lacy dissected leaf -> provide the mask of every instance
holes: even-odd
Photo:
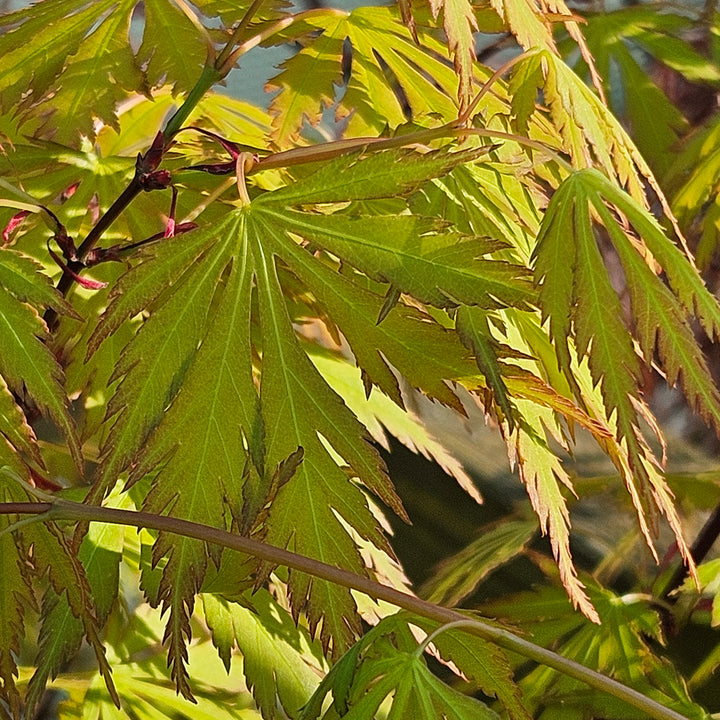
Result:
[[[453,56],[455,68],[459,78],[458,95],[460,113],[464,112],[468,107],[471,101],[473,71],[472,66],[475,59],[475,46],[473,33],[479,29],[472,4],[469,0],[430,0],[430,5],[433,15],[436,19],[442,9],[443,21],[443,28],[446,35],[449,48]]]
[[[348,39],[352,54],[349,80],[340,99],[339,113],[349,115],[347,135],[378,135],[387,124],[394,128],[405,122],[409,113],[417,120],[432,113],[439,113],[449,121],[457,116],[458,81],[453,71],[442,62],[443,47],[430,37],[420,36],[418,45],[392,9],[361,6],[349,14],[330,11],[307,20],[310,28],[323,31],[297,54],[283,63],[281,73],[270,81],[270,85],[281,90],[270,106],[275,118],[275,138],[281,147],[296,137],[306,117],[312,125],[319,120],[322,109],[333,102],[342,79],[343,42]]]
[[[22,640],[25,636],[25,611],[35,608],[36,604],[30,581],[25,551],[16,536],[5,530],[16,521],[12,515],[2,515],[0,519],[0,558],[0,613],[3,620],[0,626],[0,701],[6,703],[13,717],[21,717],[21,696],[15,684],[18,673],[17,660]],[[0,502],[23,502],[29,499],[26,493],[8,470],[25,474],[25,470],[8,444],[0,436]]]
[[[506,655],[499,647],[459,630],[450,628],[440,631],[433,639],[433,644],[442,659],[447,662],[452,662],[467,681],[466,691],[473,692],[480,691],[490,697],[496,697],[502,704],[511,720],[529,720],[530,716],[525,706],[522,691],[515,681]],[[438,630],[438,625],[419,618],[413,618],[412,623],[416,624],[428,633]]]
[[[359,347],[358,358],[368,383],[377,382],[398,402],[402,402],[388,360],[431,395],[461,408],[447,381],[478,374],[459,340],[424,313],[402,303],[391,309],[383,324],[375,325],[384,302],[366,276],[338,271],[325,255],[314,256],[296,241],[309,225],[314,235],[344,238],[351,225],[360,243],[362,236],[353,216],[293,212],[289,206],[342,200],[336,174],[324,167],[317,176],[260,196],[247,207],[231,211],[209,226],[145,247],[140,262],[114,285],[107,309],[88,345],[92,352],[136,314],[144,311],[146,318],[120,358],[110,382],[121,381],[108,404],[107,418],[111,424],[92,498],[97,502],[123,471],[130,470],[130,484],[147,477],[144,508],[223,528],[234,524],[250,531],[255,520],[266,541],[356,572],[366,572],[355,537],[388,551],[387,544],[357,481],[404,517],[404,512],[367,431],[312,364],[292,325],[299,319],[293,293],[305,294],[297,279],[324,305],[330,319]],[[170,611],[166,634],[173,674],[180,691],[190,696],[185,667],[190,611],[208,569],[208,551],[201,541],[160,534],[153,551],[153,565],[165,563],[154,600]],[[346,162],[346,198],[358,200],[395,195],[478,154],[471,152],[444,159],[432,154],[415,158],[404,154]],[[312,631],[319,627],[323,643],[338,653],[352,642],[359,626],[354,602],[348,591],[292,571],[289,583],[292,612],[306,611]],[[505,283],[524,300],[528,295],[527,281],[494,283],[488,293],[486,275],[524,272],[498,260],[476,260],[479,282],[462,265],[493,246],[452,236],[462,250],[467,242],[474,248],[461,262],[431,259],[427,283],[437,271],[442,289],[471,303],[505,298]],[[436,299],[408,272],[400,269],[392,281],[423,298]],[[380,247],[395,241],[372,215],[365,220]],[[428,354],[422,372],[416,366],[417,351]],[[361,251],[347,252],[352,262],[365,263]],[[220,562],[220,552],[209,550],[214,563]],[[393,252],[384,252],[383,262],[391,264]],[[253,374],[259,375],[259,402]],[[419,268],[427,261],[418,250]],[[425,233],[425,224],[410,226]],[[431,369],[446,369],[435,378]]]
[[[48,573],[51,586],[47,591],[43,601],[41,626],[38,643],[39,648],[35,672],[29,682],[26,700],[28,707],[34,707],[40,700],[49,677],[54,679],[65,661],[76,652],[83,635],[94,651],[102,676],[115,703],[119,706],[119,700],[111,679],[111,670],[105,655],[105,649],[100,639],[93,597],[83,566],[60,531],[53,523],[33,525],[23,529],[23,542],[32,548],[33,565],[38,574]],[[76,619],[80,622],[82,633],[79,638],[75,624]],[[70,609],[71,614],[66,612],[66,607]]]
[[[268,539],[337,565],[363,571],[357,549],[339,520],[338,514],[364,537],[384,547],[384,540],[363,496],[322,443],[325,439],[369,489],[399,510],[400,505],[389,484],[377,452],[369,445],[363,428],[315,370],[297,340],[277,278],[274,261],[263,247],[268,230],[265,224],[258,226],[251,212],[232,211],[216,225],[159,243],[114,288],[109,306],[89,346],[93,349],[142,309],[150,314],[120,359],[114,377],[122,380],[108,407],[108,419],[117,415],[103,452],[102,470],[93,493],[99,499],[116,476],[132,464],[131,483],[153,472],[152,487],[142,507],[225,528],[231,519],[243,523],[245,491],[261,500],[270,493],[275,470],[302,448],[303,459],[292,478],[279,474],[280,487],[264,526]],[[190,694],[184,667],[190,610],[207,570],[208,552],[201,541],[160,535],[154,550],[154,564],[166,558],[157,598],[170,612],[167,634],[174,677],[183,694]],[[296,577],[290,582],[298,613],[310,591],[312,625],[323,619],[323,637],[341,647],[352,639],[354,604],[348,592],[317,582],[311,586]],[[251,372],[250,290],[253,279],[258,288],[262,364],[261,403],[266,435],[265,452],[256,391]],[[210,552],[216,563],[220,554]]]
[[[356,546],[341,524],[340,517],[363,536],[383,548],[385,542],[361,492],[348,478],[326,446],[324,440],[349,466],[349,472],[359,477],[367,487],[399,510],[400,504],[390,486],[380,457],[368,442],[369,436],[343,402],[324,381],[303,351],[294,333],[279,283],[273,256],[258,242],[268,232],[262,225],[257,228],[253,250],[258,274],[258,297],[262,329],[263,359],[261,398],[266,440],[266,464],[275,467],[300,448],[304,451],[304,460],[274,498],[268,521],[267,540],[330,564],[364,572]],[[293,572],[289,584],[294,611],[299,612],[309,596],[308,619],[313,630],[322,619],[321,637],[325,646],[332,644],[335,653],[349,645],[358,629],[352,596],[328,583]]]
[[[7,387],[20,398],[27,397],[45,414],[49,416],[63,431],[78,468],[83,467],[82,455],[72,419],[69,414],[64,390],[62,369],[44,342],[47,336],[46,326],[38,314],[38,307],[50,307],[65,314],[73,312],[64,300],[53,290],[47,277],[42,274],[34,261],[10,249],[0,248],[0,335],[3,339],[0,357],[0,389],[4,410],[0,430],[21,450],[31,450],[30,455],[37,455],[37,451],[32,449],[32,434],[25,422],[18,417],[19,409],[7,394]],[[14,428],[4,428],[12,420],[21,422]]]
[[[301,707],[305,705],[317,686],[325,664],[318,647],[313,647],[306,632],[296,625],[290,615],[278,606],[267,591],[262,590],[252,595],[251,602],[253,610],[236,603],[229,603],[213,595],[203,595],[204,614],[212,633],[213,639],[227,668],[229,668],[231,651],[236,645],[243,657],[243,670],[248,686],[252,691],[257,705],[266,718],[274,718],[278,701],[290,717],[295,717]]]
[[[138,0],[125,0],[121,2],[75,0],[70,3],[49,1],[40,13],[34,8],[7,15],[1,23],[11,29],[0,38],[0,53],[3,71],[0,83],[0,101],[5,108],[17,105],[32,111],[42,103],[43,111],[54,109],[54,124],[57,139],[78,142],[80,132],[93,136],[93,115],[87,112],[88,107],[100,119],[115,124],[115,105],[124,97],[126,89],[141,90],[144,82],[129,43],[130,16]],[[51,26],[53,42],[48,44],[46,36]]]
[[[716,119],[692,136],[681,151],[674,156],[674,163],[667,179],[668,192],[672,199],[672,207],[684,232],[691,238],[697,238],[696,259],[700,268],[704,269],[708,268],[717,250],[720,233],[720,201],[716,180],[720,171],[720,154],[717,150],[720,139],[720,122]]]
[[[493,392],[493,399],[502,412],[503,417],[507,421],[510,432],[515,428],[514,411],[505,381],[502,375],[503,371],[499,358],[503,351],[498,342],[492,335],[488,313],[481,307],[462,306],[458,310],[456,318],[456,328],[459,335],[465,345],[473,350],[478,367],[485,377],[488,388]]]
[[[301,720],[314,720],[320,716],[323,698],[331,691],[333,696],[333,704],[322,717],[327,718],[339,716],[356,720],[374,716],[386,699],[392,696],[386,716],[393,720],[410,717],[431,720],[439,717],[455,720],[474,719],[483,720],[496,720],[500,717],[482,702],[460,693],[446,685],[431,673],[403,616],[395,615],[384,620],[363,637],[330,671],[300,716]],[[459,652],[459,646],[454,646],[453,652],[473,661],[469,674],[473,682],[477,682],[486,669],[490,669],[490,685],[504,682],[513,686],[506,663],[490,663],[480,670],[488,656],[480,660],[483,648],[476,654]],[[517,705],[518,697],[513,687],[512,695],[515,705],[513,717],[525,717]]]
[[[185,3],[175,3],[170,0],[149,0],[145,4],[134,0],[67,0],[50,0],[3,16],[0,27],[5,30],[0,39],[0,107],[6,110],[20,108],[25,122],[40,123],[39,133],[46,137],[51,131],[56,139],[78,148],[81,134],[95,138],[94,117],[117,128],[117,105],[129,92],[148,93],[149,87],[166,84],[178,91],[188,91],[200,75],[207,53],[206,33],[201,28],[203,19]],[[209,17],[220,15],[232,24],[247,10],[241,3],[196,2]],[[264,3],[257,19],[276,17],[281,3]],[[53,112],[51,123],[44,124],[49,111]]]
[[[587,41],[604,84],[610,105],[618,117],[625,120],[639,149],[658,171],[666,172],[675,161],[671,149],[681,131],[687,124],[680,111],[653,80],[653,72],[648,72],[647,63],[639,59],[638,51],[642,50],[664,65],[674,68],[690,80],[718,81],[718,71],[709,60],[693,49],[682,37],[691,27],[689,18],[665,12],[657,13],[643,6],[589,16],[585,33]],[[613,79],[611,92],[610,83],[611,71]]]
[[[398,401],[403,399],[400,395],[394,402],[386,393],[371,392],[368,397],[361,371],[347,360],[326,352],[313,352],[309,350],[312,361],[335,391],[342,396],[346,403],[371,434],[374,440],[386,449],[390,449],[385,430],[411,450],[437,463],[447,474],[452,476],[472,496],[477,496],[473,481],[463,467],[462,463],[438,440],[412,411],[403,408]],[[422,344],[414,351],[409,348],[409,356],[416,358],[420,356],[431,358],[431,350],[438,351],[438,345]],[[458,351],[458,342],[438,352],[448,358]],[[444,338],[453,338],[452,334],[446,332],[438,336],[438,343]],[[446,364],[442,369],[438,368],[438,377],[448,373]],[[420,327],[432,328],[439,326],[423,322]],[[391,322],[392,314],[382,323],[380,328]],[[408,376],[401,370],[406,381]],[[378,327],[374,323],[368,327]],[[413,327],[408,323],[408,331]],[[425,383],[425,393],[429,392]]]
[[[676,513],[648,446],[639,431],[640,417],[645,415],[637,393],[641,366],[618,299],[606,270],[594,235],[594,217],[600,218],[617,252],[624,271],[631,302],[632,317],[643,358],[649,365],[656,349],[671,383],[680,377],[689,400],[716,428],[720,417],[720,397],[688,323],[688,315],[694,313],[707,332],[714,336],[718,328],[718,304],[703,284],[696,270],[644,209],[595,170],[585,170],[571,176],[555,194],[542,227],[536,253],[536,277],[541,285],[540,300],[561,367],[570,370],[569,336],[574,338],[580,356],[589,351],[589,366],[595,384],[600,386],[608,417],[621,447],[610,452],[625,478],[649,541],[646,519],[652,524],[656,508],[666,515],[682,551],[686,550]],[[605,205],[613,203],[644,242],[644,249],[662,265],[673,293],[658,278],[638,251],[638,244]],[[562,267],[558,264],[561,254],[564,258]],[[583,394],[576,385],[575,393]]]
[[[167,0],[144,0],[145,23],[142,44],[138,52],[138,61],[146,65],[145,72],[150,86],[159,86],[166,82],[172,85],[174,92],[189,91],[199,77],[206,59],[207,49],[200,38],[198,31],[186,15],[176,4]]]
[[[570,519],[566,500],[562,491],[563,486],[573,492],[571,481],[556,454],[550,448],[542,428],[549,430],[556,425],[556,420],[548,409],[534,405],[527,401],[517,400],[521,420],[514,435],[508,438],[508,448],[512,458],[517,464],[520,476],[524,483],[533,508],[539,519],[542,531],[549,535],[554,556],[558,565],[561,580],[574,606],[595,623],[600,621],[596,610],[588,598],[584,585],[578,577],[570,548]],[[562,440],[557,432],[554,440]]]
[[[590,596],[602,619],[599,627],[576,613],[571,615],[558,590],[551,588],[535,593],[524,593],[484,607],[484,612],[532,629],[535,641],[542,644],[553,643],[562,655],[604,674],[614,677],[678,713],[683,717],[700,720],[708,716],[689,696],[687,688],[675,669],[663,658],[650,650],[648,642],[662,642],[662,631],[657,612],[636,595],[618,596],[589,583]],[[543,667],[537,667],[520,682],[528,707],[532,711],[544,706],[557,707],[559,703],[579,713],[602,710],[604,716],[642,718],[644,712],[630,711],[627,705],[615,698],[589,690],[573,679]],[[563,640],[557,645],[554,640],[562,636]]]
[[[525,268],[502,261],[483,257],[504,247],[496,242],[441,231],[433,221],[413,215],[386,216],[318,215],[288,211],[287,205],[300,203],[304,196],[319,202],[334,202],[344,191],[346,199],[363,199],[393,195],[429,176],[446,173],[453,163],[473,158],[472,152],[445,157],[441,164],[439,155],[401,157],[399,169],[394,161],[400,159],[396,153],[390,152],[357,162],[343,158],[341,162],[331,163],[313,176],[273,195],[267,195],[266,212],[271,213],[270,203],[282,202],[281,208],[271,214],[276,223],[287,223],[287,229],[302,236],[365,273],[373,280],[390,283],[394,290],[407,293],[426,303],[440,307],[451,307],[461,303],[488,307],[523,304],[534,295],[524,281]],[[343,179],[344,188],[340,189],[338,177]]]
[[[443,561],[431,576],[418,591],[420,596],[432,602],[448,607],[455,607],[475,591],[477,587],[491,572],[521,553],[530,542],[537,532],[537,523],[533,520],[517,520],[499,523],[495,528],[484,529],[481,535],[457,553]]]
[[[542,88],[545,103],[549,106],[552,121],[562,137],[564,150],[569,153],[576,167],[586,168],[598,165],[612,178],[616,179],[636,200],[645,203],[644,181],[649,182],[661,198],[663,197],[648,165],[620,123],[591,89],[554,53],[542,50],[528,52],[526,57],[515,66],[514,72],[522,74],[526,78],[538,79],[537,67],[541,69],[544,80]],[[519,116],[522,121],[527,117],[525,109]],[[526,86],[522,92],[530,92]],[[526,97],[525,106],[530,101]]]

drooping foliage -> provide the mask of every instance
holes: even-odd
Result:
[[[640,7],[581,19],[561,1],[493,0],[483,8],[462,0],[379,7],[294,9],[284,2],[42,0],[0,18],[0,391],[0,716],[32,718],[51,681],[72,668],[83,641],[93,650],[99,675],[72,682],[62,716],[83,705],[83,717],[199,716],[333,718],[526,718],[561,706],[611,717],[705,717],[672,663],[655,652],[665,635],[653,600],[622,597],[576,561],[570,511],[595,490],[570,468],[573,445],[589,441],[608,460],[606,481],[634,510],[634,526],[657,560],[671,536],[690,579],[666,590],[717,592],[715,565],[696,567],[665,466],[665,440],[651,408],[651,381],[677,388],[714,433],[720,430],[720,395],[700,338],[720,340],[720,309],[689,253],[684,231],[707,268],[716,249],[714,163],[702,155],[717,139],[717,121],[688,143],[681,160],[692,172],[673,169],[672,147],[691,122],[652,79],[652,63],[661,63],[690,81],[718,84],[717,16],[708,11],[697,21],[709,36],[707,53],[685,41],[692,17]],[[420,592],[450,606],[466,600],[499,568],[521,556],[532,560],[547,583],[543,590],[491,603],[489,613],[523,622],[548,620],[525,645],[483,625],[476,638],[418,601],[415,616],[394,612],[377,583],[413,598],[387,519],[413,520],[382,453],[388,434],[444,467],[475,504],[487,491],[421,411],[427,399],[459,419],[481,415],[502,443],[532,512],[497,523],[441,567]],[[221,85],[243,74],[246,53],[287,50],[269,84],[264,108],[220,93]],[[540,648],[557,642],[570,658],[636,688],[633,698],[577,688],[578,676]],[[316,561],[309,566],[222,548],[232,535]],[[476,58],[476,44],[499,32],[513,52],[496,71]],[[105,508],[135,512],[139,534],[111,523]],[[551,664],[514,679],[519,654]],[[532,543],[537,525],[549,539],[547,558]],[[195,522],[195,535],[171,521]],[[46,513],[28,523],[20,512]]]

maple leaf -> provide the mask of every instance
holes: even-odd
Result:
[[[35,8],[17,11],[4,17],[0,24],[11,29],[0,38],[0,52],[3,58],[3,78],[0,82],[0,102],[5,109],[16,104],[32,113],[43,102],[45,109],[51,107],[56,110],[57,138],[79,141],[79,131],[93,136],[93,117],[85,108],[92,108],[97,117],[116,125],[115,105],[124,95],[124,89],[142,90],[143,79],[127,41],[130,16],[138,0],[125,0],[120,4],[106,0],[90,3],[85,0],[73,0],[70,4],[52,1],[45,4],[39,13]],[[52,26],[53,43],[38,43],[32,41]],[[26,94],[28,87],[23,83],[27,66],[35,68],[30,93]],[[66,62],[71,55],[74,61]]]
[[[569,371],[571,360],[568,338],[573,336],[580,356],[587,353],[593,381],[599,387],[620,447],[611,452],[628,485],[648,542],[652,543],[646,522],[646,513],[652,523],[656,509],[665,514],[683,553],[688,554],[666,484],[657,470],[652,455],[639,430],[639,419],[643,412],[637,388],[642,363],[625,322],[619,300],[606,271],[594,235],[594,217],[602,222],[617,252],[624,271],[642,360],[650,364],[656,348],[671,384],[680,377],[688,397],[705,419],[717,426],[720,420],[720,396],[686,318],[692,313],[709,334],[716,335],[720,326],[720,308],[682,252],[667,238],[655,220],[643,208],[596,170],[583,170],[570,176],[552,198],[537,242],[535,272],[540,288],[540,303],[554,343],[560,367]],[[644,242],[643,251],[662,265],[673,293],[657,277],[640,254],[637,240],[631,237],[605,203],[613,204]],[[580,398],[584,393],[576,384],[574,390]]]
[[[199,77],[206,59],[208,36],[195,12],[186,3],[178,4],[165,0],[150,0],[142,5],[145,14],[138,14],[139,0],[67,0],[48,0],[37,6],[6,14],[0,20],[0,27],[5,30],[0,38],[0,55],[3,60],[0,81],[0,109],[20,109],[23,123],[33,122],[37,136],[51,135],[59,141],[79,148],[82,135],[94,140],[97,130],[95,118],[119,130],[116,106],[132,92],[148,95],[152,86],[167,84],[176,92],[189,90]],[[210,16],[224,16],[232,25],[247,8],[233,3],[217,8],[218,3],[196,3]],[[283,3],[266,3],[258,17],[266,19],[276,16]],[[142,42],[137,49],[129,42],[132,20],[132,33],[142,36]],[[51,27],[52,42],[44,41]],[[54,114],[48,124],[48,111]],[[30,78],[26,68],[32,68]]]
[[[542,531],[549,535],[553,553],[558,565],[561,581],[574,606],[595,623],[600,623],[600,617],[588,597],[583,584],[578,577],[570,549],[570,522],[567,502],[562,492],[563,486],[573,492],[571,480],[556,455],[550,448],[544,435],[539,433],[537,428],[552,427],[555,423],[553,416],[547,409],[518,400],[519,411],[523,420],[515,434],[508,439],[508,446],[512,460],[517,462],[519,473],[524,483],[533,508],[539,519]],[[560,433],[555,433],[555,440],[562,440]]]
[[[111,670],[105,655],[105,649],[99,636],[99,631],[93,598],[87,578],[80,560],[73,552],[68,541],[54,523],[36,524],[23,531],[23,541],[33,548],[32,558],[35,571],[39,575],[48,574],[50,584],[43,601],[43,621],[38,639],[39,651],[35,671],[29,682],[26,700],[28,707],[33,708],[40,700],[49,677],[55,678],[63,663],[76,652],[83,636],[93,650],[106,685],[115,704],[119,707],[119,699],[111,678]],[[76,618],[82,628],[82,633],[76,633],[74,628],[60,623],[63,618],[73,625]],[[71,613],[65,611],[65,602]]]
[[[629,192],[634,199],[646,205],[647,201],[644,184],[648,182],[661,199],[664,209],[669,210],[663,194],[648,164],[620,123],[596,94],[555,54],[547,50],[531,50],[513,69],[513,74],[520,74],[518,81],[511,81],[513,87],[521,96],[512,101],[519,112],[518,118],[524,128],[535,92],[531,89],[533,82],[522,82],[522,78],[536,81],[543,77],[544,102],[549,106],[551,118],[563,141],[563,150],[568,152],[577,168],[599,167]]]
[[[420,47],[391,8],[360,8],[349,14],[331,10],[308,21],[309,27],[323,31],[317,37],[311,38],[300,52],[282,63],[282,71],[269,81],[269,87],[281,89],[269,108],[274,116],[274,138],[282,147],[297,137],[305,118],[313,125],[319,120],[323,108],[332,104],[342,79],[343,44],[347,38],[352,49],[352,61],[347,86],[339,99],[338,115],[349,116],[347,135],[379,135],[387,123],[392,129],[406,121],[403,98],[414,119],[420,122],[429,115],[439,113],[449,120],[457,116],[458,81],[456,75],[437,56],[447,55],[447,49],[427,35],[420,35]],[[401,96],[392,90],[393,81],[401,88]],[[391,73],[391,83],[387,80],[386,73]]]
[[[535,638],[543,645],[553,641],[538,628],[537,617],[543,617],[542,627],[553,633],[561,626],[563,638],[558,649],[564,656],[613,676],[632,687],[657,700],[683,717],[701,720],[708,715],[689,695],[687,687],[674,668],[663,658],[648,651],[648,642],[663,642],[663,632],[657,611],[631,594],[617,595],[588,580],[588,591],[603,620],[599,627],[579,614],[569,617],[563,609],[564,600],[559,589],[550,587],[516,595],[484,606],[483,612],[523,627],[536,628]],[[585,689],[576,681],[545,668],[536,667],[520,682],[527,707],[532,711],[544,706],[550,697],[562,697],[564,704],[576,707],[580,713],[589,701]],[[614,698],[608,698],[603,713],[611,716],[621,714],[624,703]]]
[[[664,174],[674,163],[675,159],[671,149],[677,140],[679,133],[688,126],[679,108],[675,107],[638,60],[638,51],[649,54],[663,64],[676,69],[688,78],[717,78],[717,69],[679,37],[689,26],[688,19],[671,13],[651,13],[645,8],[625,8],[620,11],[590,16],[584,33],[600,74],[605,80],[604,84],[610,105],[618,117],[625,120],[639,149],[656,170]],[[615,92],[609,92],[610,67],[613,67]]]
[[[7,412],[0,421],[3,427],[9,423],[15,426],[5,436],[17,443],[18,450],[30,450],[30,455],[38,458],[31,432],[25,421],[20,418],[20,410],[7,395],[7,387],[18,397],[27,397],[59,426],[65,435],[77,467],[82,469],[83,459],[73,421],[68,412],[66,395],[63,389],[63,375],[61,367],[45,344],[47,329],[38,312],[37,307],[48,307],[73,316],[74,312],[52,287],[48,278],[41,274],[39,266],[31,259],[11,249],[0,247],[0,332],[3,338],[3,351],[0,355],[0,399]]]
[[[473,72],[472,67],[475,57],[473,32],[478,30],[478,25],[471,2],[467,0],[430,0],[430,5],[433,15],[437,19],[441,9],[443,14],[443,28],[447,36],[449,48],[453,55],[455,68],[459,78],[458,96],[460,115],[466,110],[471,101]]]
[[[428,375],[432,354],[452,349],[464,374],[473,373],[461,344],[427,315],[400,303],[378,327],[375,322],[384,301],[367,275],[338,273],[326,255],[315,256],[297,243],[298,235],[327,246],[331,253],[373,276],[383,262],[390,267],[390,280],[401,289],[443,306],[458,302],[523,304],[533,295],[520,267],[482,256],[495,251],[495,245],[458,237],[423,221],[408,226],[405,217],[361,217],[367,231],[361,236],[357,217],[296,211],[320,203],[377,198],[407,193],[423,181],[479,156],[477,150],[444,157],[432,153],[414,156],[399,151],[365,158],[349,157],[324,165],[313,175],[273,192],[261,194],[248,206],[231,210],[214,224],[143,248],[141,262],[118,281],[111,293],[109,305],[88,345],[91,353],[142,309],[149,315],[120,358],[110,382],[121,381],[108,405],[109,431],[93,496],[97,501],[124,470],[130,469],[130,485],[147,476],[153,478],[142,508],[224,528],[234,525],[249,528],[270,496],[273,504],[256,520],[266,541],[359,573],[366,571],[350,531],[388,552],[388,545],[355,479],[400,514],[405,515],[367,431],[313,365],[294,330],[284,265],[302,280],[353,344],[368,382],[377,382],[401,403],[396,382],[384,356],[429,393],[449,403],[459,403],[444,381],[458,375]],[[154,600],[170,611],[166,639],[177,686],[188,698],[191,694],[184,667],[190,614],[211,560],[220,563],[220,553],[199,541],[160,533],[153,552],[154,563],[166,562]],[[355,604],[348,591],[291,571],[289,590],[295,615],[305,608],[310,626],[337,653],[349,645],[358,629]],[[387,263],[401,240],[409,270]],[[422,373],[418,371],[415,352],[422,345],[430,355]],[[377,349],[362,349],[370,336],[377,341]],[[418,227],[423,230],[419,243],[412,234]],[[398,328],[414,328],[407,339]],[[441,293],[432,289],[437,274]]]
[[[205,617],[225,665],[229,668],[231,650],[236,645],[242,654],[245,677],[263,717],[275,716],[278,699],[289,716],[293,717],[307,701],[319,682],[319,676],[326,667],[317,643],[312,644],[306,631],[296,625],[289,614],[277,604],[267,591],[261,590],[251,595],[252,610],[239,603],[230,603],[214,595],[203,594],[202,598]],[[267,673],[268,664],[272,666],[273,672]]]
[[[441,682],[427,667],[423,655],[424,646],[419,647],[408,626],[408,621],[416,622],[405,613],[399,613],[383,620],[333,666],[301,713],[300,720],[314,720],[320,716],[323,700],[330,691],[333,696],[332,712],[354,720],[374,716],[382,703],[392,694],[387,717],[396,720],[407,717],[415,717],[429,720],[440,717],[456,720],[496,720],[500,716],[474,697],[462,694]],[[460,662],[460,672],[466,671],[473,687],[482,687],[485,692],[498,695],[511,710],[513,718],[526,718],[518,692],[510,678],[507,662],[502,653],[484,643],[472,643],[472,648],[456,636],[446,638],[440,653]],[[420,620],[417,624],[424,629],[433,624]]]
[[[523,552],[528,545],[537,534],[537,522],[533,520],[525,520],[505,521],[484,530],[482,534],[458,552],[442,561],[431,576],[418,591],[419,596],[432,602],[448,607],[455,607],[473,593],[484,579],[492,572]]]
[[[4,515],[0,520],[0,570],[3,580],[0,584],[0,609],[4,621],[0,625],[0,678],[2,682],[0,689],[0,697],[8,705],[14,717],[20,716],[21,696],[16,686],[16,678],[18,674],[17,660],[21,642],[25,635],[25,612],[29,609],[36,609],[36,602],[32,590],[31,579],[20,539],[8,530],[14,521],[11,515]],[[18,459],[16,454],[4,438],[0,437],[0,502],[21,502],[29,500],[27,494],[13,478],[7,468],[19,473],[26,473],[26,469]]]
[[[206,60],[206,49],[203,43],[198,41],[198,32],[185,13],[175,4],[166,0],[145,0],[144,5],[145,19],[141,45],[138,51],[138,63],[146,65],[145,73],[151,86],[159,86],[166,83],[171,85],[173,93],[189,91],[197,80]]]

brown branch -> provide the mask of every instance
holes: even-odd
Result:
[[[58,499],[53,502],[13,503],[0,503],[0,514],[42,514],[55,521],[101,522],[147,528],[202,540],[244,553],[274,564],[291,568],[348,588],[357,590],[377,600],[382,600],[421,616],[444,624],[461,622],[465,631],[555,670],[615,697],[642,711],[648,717],[657,720],[687,720],[683,716],[617,681],[491,624],[469,618],[460,612],[437,605],[356,574],[257,540],[182,519],[143,512],[88,505]]]

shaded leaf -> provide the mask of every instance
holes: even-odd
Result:
[[[42,304],[68,312],[73,312],[49,285],[49,280],[39,272],[34,262],[10,249],[2,248],[0,252],[0,335],[3,339],[3,350],[0,354],[0,375],[2,379],[2,388],[7,387],[20,398],[27,397],[45,414],[54,420],[64,433],[74,460],[80,470],[83,466],[82,456],[73,421],[68,412],[67,399],[63,390],[63,374],[60,366],[46,345],[47,329],[34,304]],[[22,420],[15,430],[7,431],[18,443],[21,449],[28,449],[29,431]],[[17,420],[18,408],[4,395],[10,416],[4,416],[3,424],[14,415]]]
[[[313,648],[306,633],[296,626],[291,617],[277,605],[265,590],[252,595],[253,611],[236,603],[228,603],[217,597],[205,594],[203,598],[204,613],[220,651],[229,667],[230,650],[236,645],[243,657],[243,670],[248,686],[252,690],[256,702],[266,718],[274,717],[278,700],[290,717],[295,717],[317,686],[324,662],[317,648]]]
[[[517,520],[502,523],[485,531],[459,552],[443,561],[430,578],[419,591],[420,596],[447,607],[453,607],[458,605],[475,590],[485,577],[523,551],[537,531],[536,521]]]

